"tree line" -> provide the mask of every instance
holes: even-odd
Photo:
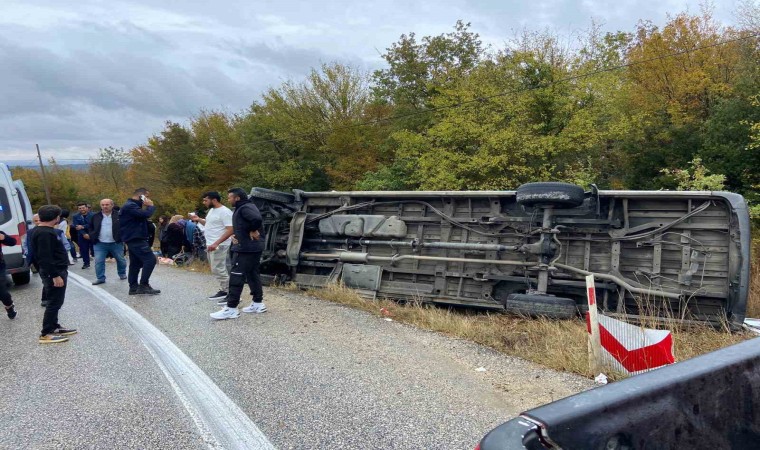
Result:
[[[723,26],[708,12],[672,16],[662,28],[642,20],[633,31],[603,32],[595,24],[575,43],[566,42],[548,31],[522,31],[500,49],[485,45],[470,25],[459,20],[450,32],[435,36],[403,35],[384,51],[386,67],[369,74],[342,63],[327,63],[311,70],[307,77],[270,88],[247,109],[237,113],[201,111],[186,124],[167,122],[161,132],[134,149],[102,148],[83,173],[52,163],[50,174],[54,202],[63,205],[109,197],[124,200],[134,186],[150,187],[162,211],[183,213],[199,209],[201,192],[238,186],[312,190],[422,190],[513,189],[527,181],[556,180],[609,189],[724,189],[741,193],[754,204],[760,204],[760,9],[752,1],[741,4],[736,26]],[[38,171],[17,168],[37,206],[45,202]]]

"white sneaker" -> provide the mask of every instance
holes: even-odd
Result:
[[[243,308],[242,311],[246,313],[263,313],[267,311],[267,310],[266,306],[262,303],[256,304],[257,303],[253,303],[247,307]]]
[[[240,316],[238,309],[234,308],[225,307],[217,312],[210,314],[210,317],[217,320],[234,319]]]

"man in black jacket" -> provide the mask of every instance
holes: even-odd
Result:
[[[39,340],[41,344],[64,342],[68,340],[67,336],[75,334],[77,330],[64,328],[58,322],[58,313],[64,302],[67,280],[69,262],[67,253],[55,230],[62,210],[56,205],[45,205],[38,210],[40,222],[32,234],[30,245],[33,250],[33,259],[39,270],[39,274],[45,286],[47,294],[47,304],[43,319],[43,324]]]
[[[4,246],[14,246],[18,243],[15,238],[8,235],[0,230],[0,300],[3,304],[6,310],[7,315],[10,319],[14,319],[17,314],[14,307],[11,294],[9,293],[6,281],[6,266],[3,255],[2,248]]]
[[[114,202],[110,199],[104,199],[100,201],[101,211],[93,215],[90,221],[88,231],[90,243],[94,246],[95,258],[95,270],[97,279],[91,284],[95,285],[104,284],[106,280],[105,269],[105,262],[106,258],[109,254],[116,259],[118,276],[122,280],[126,279],[126,260],[124,256],[124,246],[120,235],[119,216],[113,212]]]
[[[253,298],[253,304],[243,309],[245,313],[265,313],[267,309],[263,302],[263,293],[259,270],[260,262],[265,240],[262,217],[258,209],[248,198],[244,190],[240,188],[233,188],[228,191],[228,199],[231,205],[235,208],[232,221],[233,225],[232,266],[230,272],[229,289],[226,306],[221,310],[210,315],[214,319],[219,320],[239,318],[238,307],[243,288],[247,280]]]
[[[128,272],[129,290],[129,295],[139,295],[143,294],[156,295],[162,291],[150,287],[149,280],[156,264],[156,258],[148,244],[148,219],[156,212],[148,190],[144,188],[139,188],[134,191],[133,196],[119,209],[119,221],[121,238],[127,245],[130,259]],[[138,286],[138,274],[140,274],[140,282]]]

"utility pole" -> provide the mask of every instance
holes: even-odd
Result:
[[[40,166],[41,170],[43,184],[45,191],[47,204],[51,204],[50,191],[47,182],[46,172],[41,158],[40,149],[38,144],[36,144],[37,153]]]

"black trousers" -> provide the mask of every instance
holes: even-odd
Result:
[[[138,273],[140,277],[139,283],[144,285],[149,284],[150,277],[156,265],[156,256],[152,251],[149,246],[146,239],[135,239],[127,242],[129,256],[128,279],[130,286],[138,284]],[[142,273],[140,274],[141,269]]]
[[[234,252],[232,259],[232,266],[230,271],[229,290],[227,301],[227,307],[236,308],[239,304],[241,295],[245,284],[247,283],[252,294],[254,303],[261,303],[263,300],[263,292],[260,274],[260,263],[262,252],[248,253]]]
[[[58,313],[64,302],[67,284],[68,273],[65,270],[62,275],[64,283],[64,287],[54,287],[53,280],[47,273],[40,272],[44,287],[47,298],[47,305],[44,314],[41,335],[45,335],[53,332],[58,328],[62,328],[58,322]]]
[[[9,306],[13,304],[11,295],[8,289],[6,277],[6,266],[4,262],[0,262],[0,300],[4,306]]]

